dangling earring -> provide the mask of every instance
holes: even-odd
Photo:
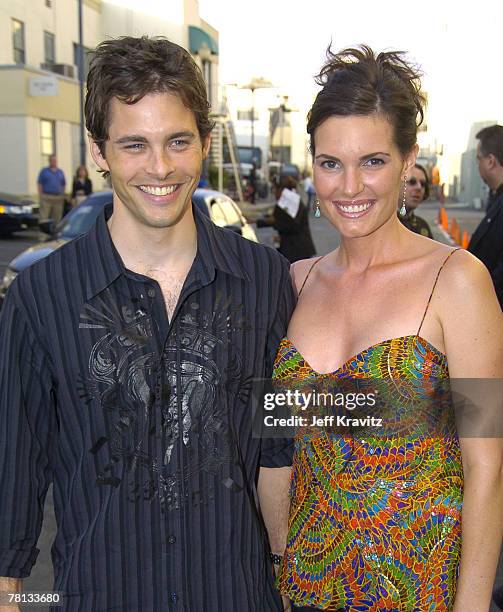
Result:
[[[402,205],[399,211],[399,215],[402,217],[405,217],[407,213],[406,206],[406,196],[407,180],[407,176],[405,176],[404,179],[403,197],[402,201]]]
[[[321,216],[321,212],[319,204],[319,199],[316,199],[315,202],[315,210],[314,214],[315,218],[320,218]]]

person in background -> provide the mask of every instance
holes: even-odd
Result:
[[[257,227],[272,226],[277,231],[279,239],[278,251],[292,263],[296,261],[314,256],[316,252],[310,231],[307,207],[303,203],[301,197],[296,190],[297,182],[293,176],[276,176],[273,185],[276,202],[272,215],[266,218],[257,220]]]
[[[85,165],[79,165],[73,180],[71,197],[72,205],[75,206],[85,199],[87,196],[91,194],[93,190],[92,183],[89,177],[87,169]]]
[[[311,206],[316,194],[313,182],[311,176],[306,172],[303,182],[303,188],[307,197],[306,207],[309,213]]]
[[[433,237],[431,230],[427,222],[422,218],[416,215],[415,211],[418,206],[429,197],[429,181],[425,168],[419,164],[415,164],[406,182],[404,191],[402,195],[402,199],[399,203],[399,219],[409,230],[432,239]]]
[[[49,166],[45,167],[40,171],[37,182],[40,201],[40,222],[52,218],[57,224],[62,219],[65,199],[65,194],[66,180],[63,171],[57,165],[57,157],[53,153],[49,158]]]
[[[485,264],[489,271],[502,309],[503,309],[503,126],[494,125],[482,129],[475,135],[478,140],[477,157],[479,174],[490,190],[485,216],[473,234],[467,249]]]

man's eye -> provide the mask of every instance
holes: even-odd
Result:
[[[171,144],[175,148],[182,148],[188,145],[188,143],[186,140],[180,139],[174,139]]]
[[[135,151],[140,150],[144,148],[144,145],[141,143],[135,143],[127,145],[126,145],[125,149]]]

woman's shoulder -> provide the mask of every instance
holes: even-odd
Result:
[[[478,283],[485,279],[490,281],[490,276],[487,269],[481,261],[463,248],[438,243],[438,247],[432,252],[430,265],[438,269],[439,281],[443,285],[455,289],[458,285],[465,289],[467,283]]]
[[[298,293],[313,268],[322,258],[322,256],[312,258],[299,260],[293,263],[290,268],[290,274],[295,287]]]
[[[462,313],[470,313],[474,315],[482,310],[488,309],[492,311],[497,306],[497,300],[491,276],[483,263],[465,249],[445,245],[441,245],[432,260],[431,264],[434,268],[431,273],[435,275],[434,295],[436,306],[440,314],[448,318],[455,319]]]

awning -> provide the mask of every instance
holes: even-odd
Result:
[[[213,55],[218,55],[218,44],[207,32],[200,28],[195,26],[189,26],[189,51],[194,54],[197,54],[201,48],[206,47],[210,50]]]

